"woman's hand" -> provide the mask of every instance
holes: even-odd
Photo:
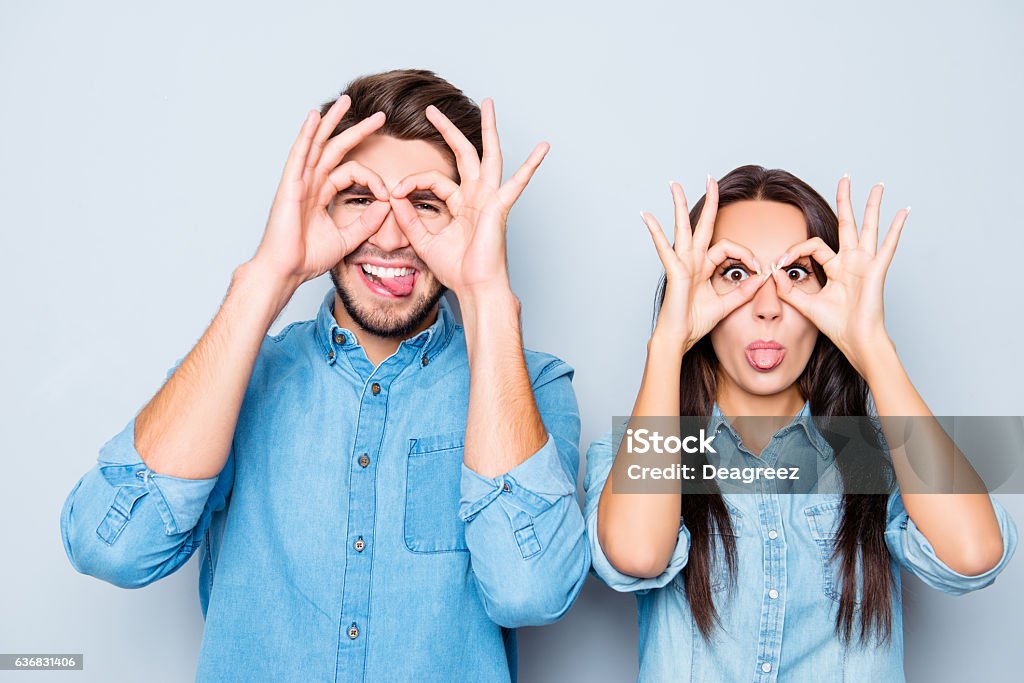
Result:
[[[390,209],[386,186],[377,173],[354,161],[338,165],[344,155],[382,126],[385,119],[384,112],[377,112],[328,140],[352,102],[347,94],[337,99],[322,119],[314,110],[309,113],[290,151],[273,203],[264,235],[256,254],[251,261],[272,277],[289,283],[294,287],[329,270],[380,228]],[[349,225],[337,225],[326,208],[338,192],[354,184],[366,186],[372,191],[376,200]]]
[[[771,274],[767,272],[762,274],[760,264],[749,249],[726,239],[719,240],[709,248],[717,212],[718,183],[709,176],[703,209],[696,230],[691,231],[687,202],[681,186],[677,182],[670,183],[675,211],[675,244],[671,245],[657,220],[649,213],[641,212],[641,216],[653,239],[666,273],[665,295],[652,339],[661,338],[684,353],[690,349],[720,321],[752,297]],[[742,262],[758,275],[747,278],[724,293],[718,293],[711,280],[720,264],[730,257]]]
[[[772,270],[780,298],[794,307],[833,341],[857,370],[864,376],[865,361],[880,344],[891,343],[884,325],[883,294],[884,279],[909,211],[908,207],[897,212],[881,245],[877,246],[879,217],[883,188],[881,183],[873,187],[867,201],[862,229],[859,238],[851,204],[849,176],[840,179],[837,194],[839,253],[834,252],[820,237],[814,237],[789,247]],[[813,293],[799,290],[785,275],[784,267],[798,257],[808,255],[821,265],[828,279],[824,287]]]

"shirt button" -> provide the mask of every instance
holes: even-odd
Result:
[[[422,358],[422,366],[427,366],[429,361],[428,362],[428,358],[425,354]]]
[[[774,530],[769,530],[768,535],[769,539],[776,539],[778,535],[777,531],[773,529]]]
[[[335,353],[333,349],[328,352],[328,358],[332,360],[334,359],[335,355]]]
[[[359,629],[354,621],[349,627],[347,631],[349,638],[353,640],[357,638],[359,634]]]
[[[369,465],[370,461],[369,455],[365,453],[360,456],[358,461],[361,467],[365,468]]]
[[[362,552],[365,547],[365,543],[362,537],[360,537],[355,541],[354,546],[357,552]]]
[[[374,382],[371,386],[371,390],[374,395],[376,395],[380,393],[381,389],[379,383]]]
[[[761,670],[766,673],[771,671],[771,664],[767,662],[763,662],[761,666]]]
[[[336,344],[343,345],[345,342],[345,335],[339,332],[335,334],[334,340]]]
[[[771,589],[769,592],[769,596],[773,599],[777,599],[779,595],[778,591],[775,589]]]

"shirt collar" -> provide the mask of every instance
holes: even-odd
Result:
[[[776,432],[775,436],[782,437],[793,431],[799,431],[818,452],[823,460],[827,461],[832,459],[833,453],[831,446],[818,429],[810,412],[809,400],[805,400],[803,406],[791,422]],[[710,434],[715,434],[720,426],[724,426],[732,435],[736,443],[740,443],[741,439],[730,422],[722,412],[716,400],[713,404],[712,413],[706,432]]]
[[[404,339],[401,344],[418,348],[422,366],[426,366],[449,342],[458,325],[453,314],[451,305],[445,295],[439,298],[437,318],[429,327],[413,336]],[[333,309],[336,291],[332,288],[326,293],[317,315],[316,321],[317,337],[321,341],[327,361],[333,363],[344,348],[357,345],[356,335],[353,330],[339,326],[333,314]]]

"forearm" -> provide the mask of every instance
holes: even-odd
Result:
[[[623,573],[646,578],[660,575],[671,558],[678,536],[681,504],[680,493],[661,493],[614,495],[613,478],[624,475],[624,468],[629,466],[625,454],[626,442],[624,438],[617,456],[599,500],[598,513],[599,541],[610,562]],[[631,423],[638,417],[677,416],[680,410],[680,372],[682,357],[678,349],[654,336],[648,344],[648,353],[641,386],[633,409]]]
[[[295,285],[270,276],[254,261],[236,268],[226,298],[208,329],[164,385],[137,417],[135,423],[135,447],[149,468],[156,472],[183,478],[198,479],[216,476],[223,468],[228,455],[241,405],[261,343],[270,327],[294,291]]]
[[[902,490],[901,494],[907,513],[932,545],[937,556],[950,567],[965,574],[978,574],[995,565],[1001,557],[1003,544],[999,526],[987,493],[938,494],[915,492],[920,490],[918,469],[926,465],[921,457],[956,459],[935,463],[941,474],[956,473],[958,490],[983,490],[983,484],[967,461],[949,440],[936,420],[933,425],[925,424],[915,431],[914,452],[909,454],[902,445],[891,449],[894,470]],[[886,440],[894,444],[902,444],[902,434],[891,433],[907,416],[922,419],[934,417],[911,382],[890,339],[877,343],[864,372],[875,402]],[[890,423],[885,416],[898,418]],[[925,449],[933,452],[921,453]]]
[[[547,433],[535,400],[522,348],[519,302],[509,289],[497,289],[489,294],[460,295],[470,372],[470,387],[465,446],[465,464],[471,469],[487,477],[494,477],[509,471],[539,450],[547,440]]]

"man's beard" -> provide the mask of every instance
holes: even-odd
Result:
[[[410,336],[424,321],[448,288],[435,280],[432,289],[419,297],[407,313],[399,313],[390,311],[387,306],[374,308],[360,305],[340,281],[336,271],[347,266],[344,261],[330,271],[330,276],[339,297],[347,312],[361,329],[380,337],[403,339]]]

